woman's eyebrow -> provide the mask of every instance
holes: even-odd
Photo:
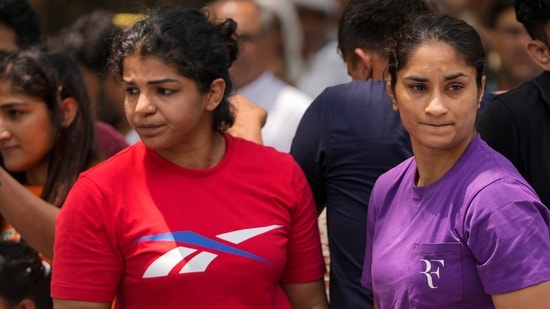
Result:
[[[164,79],[152,80],[148,81],[147,84],[153,84],[172,83],[178,83],[179,81],[175,79],[167,78],[162,78]],[[129,80],[122,79],[122,82],[125,84],[134,84],[134,82]]]
[[[8,102],[0,104],[0,109],[8,109],[17,106],[25,106],[30,105],[26,102],[22,101],[17,101],[13,102]]]
[[[417,82],[427,82],[428,80],[428,79],[423,77],[412,75],[410,76],[405,76],[404,79],[409,80],[411,80]]]
[[[446,81],[455,79],[461,77],[467,77],[468,75],[462,72],[457,72],[459,73],[455,73],[445,76],[444,80]]]

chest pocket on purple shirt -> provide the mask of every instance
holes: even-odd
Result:
[[[416,244],[414,245],[408,271],[409,285],[409,300],[412,308],[441,308],[444,304],[459,303],[463,300],[463,276],[461,258],[461,245],[458,243],[442,243],[440,244]]]

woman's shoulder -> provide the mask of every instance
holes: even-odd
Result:
[[[469,161],[464,163],[463,172],[469,172],[469,176],[464,176],[463,179],[467,184],[469,194],[472,198],[477,197],[477,198],[485,196],[490,199],[494,199],[495,195],[502,197],[511,197],[513,201],[517,198],[534,199],[538,199],[533,189],[512,163],[506,158],[498,152],[489,146],[482,140],[478,138],[476,141],[477,146],[471,154]]]
[[[389,190],[389,188],[401,186],[407,182],[412,182],[413,176],[409,177],[407,176],[416,171],[416,164],[415,160],[412,155],[411,157],[403,161],[394,167],[385,172],[378,177],[375,183],[375,187],[377,191],[384,190]]]
[[[125,148],[109,158],[102,161],[85,171],[83,175],[113,174],[118,172],[122,172],[135,169],[136,166],[139,166],[138,161],[142,161],[146,150],[144,145],[140,142],[139,142]]]
[[[414,156],[411,156],[398,164],[392,168],[382,174],[379,178],[383,178],[394,179],[397,177],[399,177],[404,174],[411,169],[411,168],[416,169],[416,162]]]
[[[242,162],[246,162],[250,165],[255,164],[259,164],[265,166],[281,167],[287,165],[294,165],[295,162],[292,156],[288,153],[280,151],[272,147],[259,144],[240,138],[229,136],[229,138],[234,146],[234,155],[239,158]]]

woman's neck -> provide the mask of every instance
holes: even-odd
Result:
[[[25,172],[25,181],[26,179],[25,185],[34,186],[44,186],[46,182],[48,171],[47,164],[42,164],[40,165],[30,169]]]
[[[160,150],[156,152],[162,157],[176,165],[190,169],[204,169],[214,167],[221,161],[224,156],[226,148],[225,138],[222,134],[215,132],[208,138],[200,139],[192,143],[180,146],[181,151],[177,150]]]
[[[475,135],[456,146],[449,149],[441,150],[436,150],[430,149],[413,144],[413,151],[417,167],[417,173],[415,177],[415,184],[418,186],[425,186],[434,183],[446,174],[456,163],[464,153],[471,141],[475,138],[476,134]]]

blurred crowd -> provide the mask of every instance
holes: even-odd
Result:
[[[213,22],[231,18],[237,22],[239,53],[229,70],[235,93],[241,95],[265,112],[260,137],[262,143],[284,153],[290,153],[297,148],[293,143],[302,120],[312,103],[330,87],[370,78],[376,74],[374,68],[363,77],[343,54],[338,35],[341,17],[348,0],[219,0],[208,2],[204,8]],[[13,52],[39,46],[46,49],[68,55],[80,68],[87,93],[96,141],[95,152],[79,169],[83,170],[96,162],[103,161],[140,140],[138,133],[131,126],[125,114],[124,100],[125,88],[116,74],[108,70],[112,38],[147,16],[122,12],[112,12],[100,8],[81,16],[55,33],[44,34],[40,27],[40,16],[25,0],[2,0],[0,4],[0,52],[3,58]],[[462,19],[474,27],[480,35],[487,55],[486,90],[490,99],[517,87],[541,74],[545,70],[529,56],[526,46],[532,39],[524,26],[516,19],[513,0],[441,0],[434,2],[440,12]],[[47,234],[43,231],[28,231],[22,228],[28,221],[19,221],[18,215],[0,206],[3,242],[20,238],[15,230],[19,230],[29,244],[48,259],[53,256],[52,244],[34,245],[42,241],[32,233]],[[319,209],[319,226],[327,270],[326,283],[329,292],[331,255],[327,232],[327,210],[323,204]],[[44,266],[33,254],[24,267],[40,278],[50,280],[49,266]],[[29,289],[29,298],[36,297],[37,308],[52,308],[41,293],[36,293],[30,281],[29,287],[19,286],[21,290]],[[2,248],[0,252],[0,279],[2,274],[4,261],[17,259]],[[58,200],[41,192],[37,196],[57,207],[61,206]],[[10,299],[6,291],[0,290],[0,299],[15,304],[25,298]],[[55,182],[51,177],[37,185],[47,188]],[[0,80],[8,80],[9,67],[5,67],[6,72],[0,72]],[[63,153],[63,160],[71,160],[70,153]],[[2,167],[7,168],[10,161],[4,158]],[[49,216],[54,225],[56,212]],[[20,183],[31,185],[29,178]],[[322,165],[319,173],[328,172]],[[46,168],[50,173],[55,163]],[[69,188],[64,188],[63,201]],[[309,181],[315,177],[305,173]],[[319,127],[325,125],[319,119]]]

